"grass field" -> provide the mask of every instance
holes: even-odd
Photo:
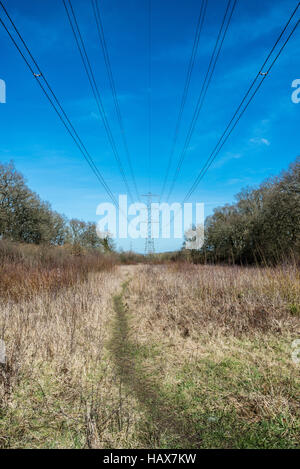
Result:
[[[110,266],[105,270],[91,272],[78,282],[58,289],[37,288],[34,295],[18,298],[1,296],[0,330],[7,347],[7,363],[1,366],[0,409],[0,447],[6,448],[299,448],[299,365],[292,360],[292,341],[300,337],[300,274],[296,267],[252,268],[174,264],[151,266],[144,265]]]

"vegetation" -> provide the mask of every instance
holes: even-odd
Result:
[[[200,263],[259,264],[272,265],[288,261],[300,262],[300,156],[287,170],[277,177],[267,180],[256,189],[246,188],[236,196],[237,203],[215,209],[213,215],[206,218],[204,244],[201,250],[183,250],[176,252],[158,254],[149,258],[131,252],[121,253],[119,259],[121,263],[135,263],[139,262],[163,263],[173,261]],[[71,245],[80,253],[81,249],[95,249],[105,252],[114,252],[114,244],[110,238],[100,239],[96,232],[96,224],[75,219],[68,220],[63,216],[53,211],[48,203],[41,201],[39,197],[28,188],[22,175],[16,171],[15,166],[11,163],[7,165],[0,165],[0,237],[11,241],[35,244],[62,245]]]
[[[215,209],[213,215],[207,218],[205,229],[205,242],[201,252],[193,253],[193,261],[204,262],[221,262],[245,264],[262,263],[272,264],[292,259],[300,260],[300,156],[290,167],[288,171],[284,172],[279,176],[268,180],[255,189],[247,188],[237,195],[237,200],[236,204]]]
[[[31,191],[26,184],[23,176],[17,171],[12,163],[5,165],[0,163],[0,237],[7,240],[17,242],[41,245],[41,244],[58,246],[71,244],[77,247],[78,251],[82,248],[87,248],[98,249],[102,251],[109,252],[113,251],[113,242],[108,238],[100,239],[96,232],[96,224],[93,222],[86,222],[75,219],[67,220],[65,216],[59,214],[52,210],[49,203],[41,201],[38,195]]]
[[[48,246],[44,245],[38,246],[34,245],[18,244],[6,241],[0,240],[0,297],[8,300],[19,301],[25,299],[32,299],[37,293],[46,291],[55,293],[62,288],[69,287],[78,282],[86,281],[89,273],[112,269],[117,261],[116,257],[112,254],[106,254],[93,250],[78,250],[78,246]]]
[[[300,284],[299,270],[292,268],[251,268],[212,266],[196,266],[175,264],[168,267],[158,266],[140,270],[129,285],[125,301],[129,323],[128,342],[135,344],[135,365],[141,372],[139,384],[147,387],[152,383],[156,396],[146,409],[142,398],[139,403],[144,410],[141,426],[143,441],[147,446],[164,447],[272,448],[293,447],[299,446],[299,410],[296,403],[299,385],[299,366],[291,360],[291,343],[296,338],[299,326]],[[291,304],[298,304],[299,311],[296,315],[291,309]],[[136,389],[135,394],[139,397],[143,391]],[[132,390],[135,385],[132,379],[130,384]]]
[[[7,346],[7,363],[2,369],[0,398],[1,406],[0,445],[9,448],[212,448],[299,448],[299,409],[297,403],[299,384],[299,367],[291,358],[291,345],[299,330],[300,276],[296,268],[254,268],[174,264],[167,266],[124,266],[90,275],[86,281],[55,292],[40,291],[30,299],[18,303],[1,299],[0,330]]]

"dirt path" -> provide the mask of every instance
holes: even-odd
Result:
[[[128,392],[134,395],[146,419],[143,423],[145,431],[141,427],[141,435],[155,435],[155,441],[145,441],[146,444],[160,444],[164,441],[172,441],[174,447],[188,445],[188,447],[199,447],[201,440],[200,435],[189,435],[190,425],[188,421],[182,417],[181,409],[166,396],[157,379],[157,374],[154,369],[149,366],[145,367],[143,360],[143,347],[132,339],[131,324],[139,318],[134,318],[134,312],[128,311],[127,307],[124,301],[124,296],[128,291],[128,285],[132,276],[138,274],[136,266],[128,266],[127,268],[122,267],[122,277],[127,279],[123,282],[120,293],[113,297],[113,303],[115,314],[109,348],[121,386]]]

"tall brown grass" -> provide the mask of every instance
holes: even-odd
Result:
[[[130,330],[131,337],[139,344],[147,374],[155,377],[160,387],[160,393],[169,397],[170,420],[179,415],[185,416],[183,423],[188,419],[189,435],[197,428],[201,447],[262,448],[299,447],[300,414],[298,405],[299,393],[299,365],[292,360],[292,342],[300,337],[300,272],[296,265],[279,266],[275,268],[246,268],[234,266],[199,266],[175,263],[170,265],[141,267],[128,287],[127,306],[134,315]],[[156,435],[159,435],[159,429],[167,426],[163,421],[156,428]]]
[[[152,266],[140,271],[140,275],[135,278],[134,284],[134,296],[140,300],[138,308],[144,311],[140,319],[146,329],[145,321],[151,329],[155,325],[161,330],[165,330],[170,333],[177,330],[187,335],[204,331],[214,334],[228,334],[238,336],[245,334],[252,334],[256,331],[280,333],[284,330],[296,331],[299,326],[300,310],[300,272],[296,265],[270,268],[228,266],[198,265],[186,263],[176,263],[163,266]],[[144,314],[149,306],[149,314]]]
[[[77,283],[68,288],[62,288],[55,293],[45,290],[37,292],[30,300],[23,298],[16,302],[0,299],[0,338],[6,343],[6,363],[0,366],[0,448],[38,447],[100,447],[105,444],[107,429],[118,427],[119,405],[118,385],[106,361],[104,344],[108,339],[111,313],[110,304],[112,296],[120,283],[113,270],[89,274],[86,282]]]
[[[31,298],[36,294],[43,291],[56,292],[62,288],[71,286],[78,282],[86,280],[89,272],[97,272],[110,269],[116,264],[116,258],[114,255],[101,253],[96,251],[89,251],[78,247],[70,246],[65,247],[41,246],[12,243],[7,241],[0,241],[0,297],[14,301]]]

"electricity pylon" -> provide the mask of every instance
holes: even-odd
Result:
[[[145,240],[145,255],[149,255],[154,254],[155,250],[154,243],[154,239],[152,235],[152,223],[154,223],[152,219],[152,210],[151,212],[152,197],[158,197],[158,195],[153,194],[150,192],[146,193],[148,194],[142,194],[142,197],[146,197],[147,199],[147,236]]]

